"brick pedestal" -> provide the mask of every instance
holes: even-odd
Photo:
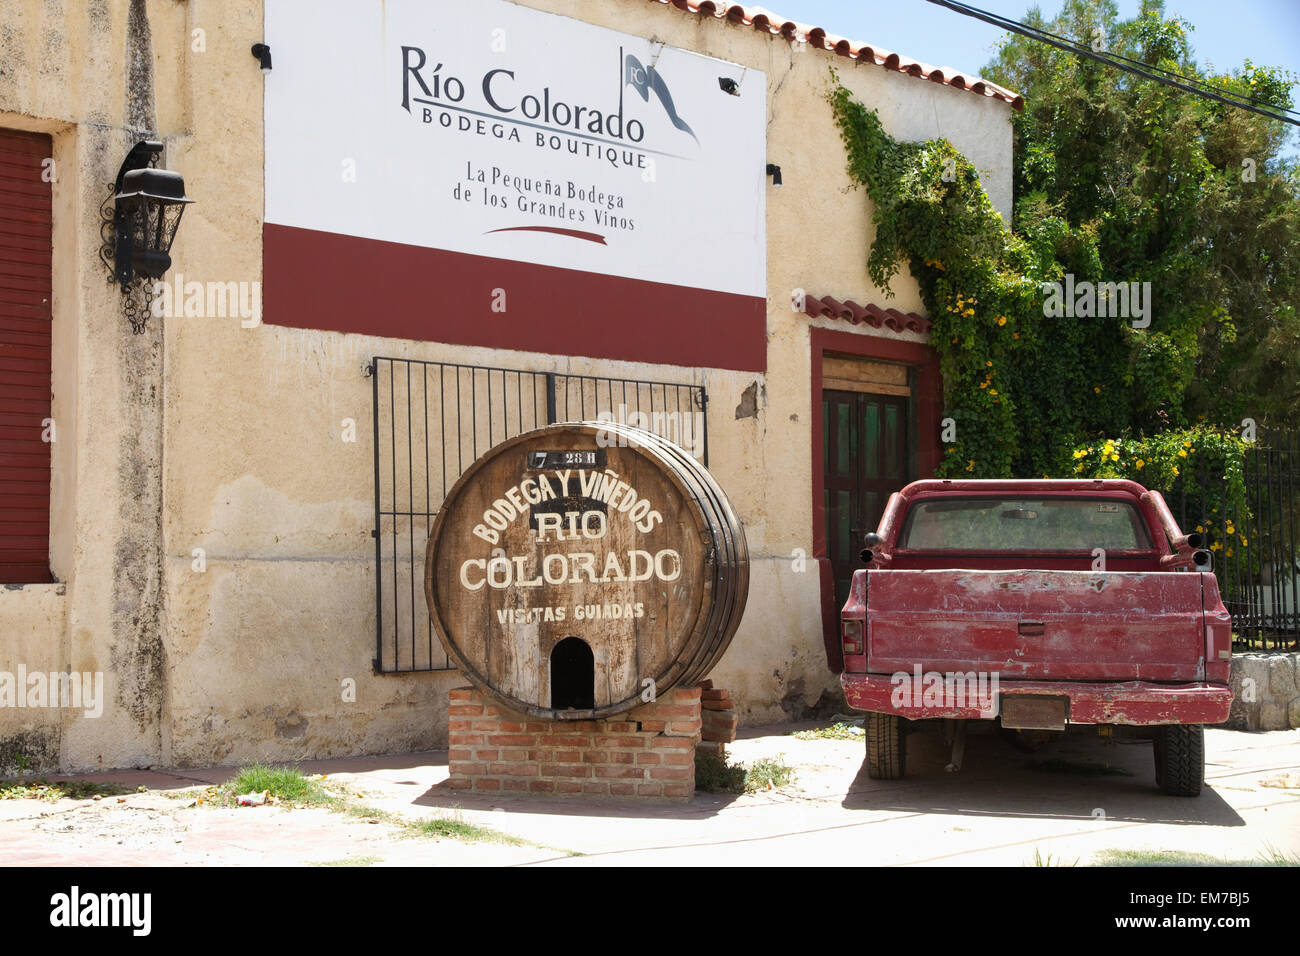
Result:
[[[701,682],[702,729],[701,739],[697,746],[697,751],[723,757],[725,749],[725,745],[735,741],[738,725],[738,719],[728,690],[714,688],[711,680]]]
[[[694,752],[702,732],[701,687],[675,688],[655,701],[610,718],[584,721],[541,720],[509,711],[474,688],[461,688],[450,691],[449,716],[449,763],[451,788],[462,790],[597,796],[688,802],[694,793]]]

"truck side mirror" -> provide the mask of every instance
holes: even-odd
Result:
[[[867,548],[878,548],[885,543],[884,538],[875,531],[870,531],[864,537],[864,543]]]

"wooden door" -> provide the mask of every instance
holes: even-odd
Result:
[[[834,572],[836,612],[845,603],[853,572],[862,565],[859,557],[865,533],[876,528],[891,493],[902,488],[914,472],[909,439],[909,398],[905,395],[888,395],[826,388],[822,393],[823,461],[827,552]]]

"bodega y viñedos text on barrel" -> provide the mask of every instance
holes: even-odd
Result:
[[[430,532],[426,555],[425,590],[432,623],[449,656],[472,683],[513,710],[545,719],[590,719],[624,712],[676,686],[700,681],[723,655],[740,622],[748,593],[748,552],[743,529],[723,492],[706,469],[682,448],[649,432],[607,421],[554,424],[507,440],[478,459],[449,491]]]

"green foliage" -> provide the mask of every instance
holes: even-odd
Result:
[[[956,439],[936,473],[949,477],[1063,477],[1078,473],[1071,451],[1109,436],[1181,435],[1193,422],[1292,422],[1300,412],[1300,321],[1293,303],[1300,298],[1300,173],[1278,159],[1286,128],[1274,120],[1181,92],[1023,38],[1010,38],[986,72],[990,79],[1024,93],[1027,108],[1014,116],[1015,232],[1006,230],[971,165],[946,139],[904,144],[887,135],[878,116],[835,82],[828,97],[847,152],[849,174],[873,200],[876,237],[866,264],[872,281],[885,290],[906,264],[931,317],[945,391],[945,415],[956,420]],[[1069,0],[1050,24],[1032,9],[1027,21],[1086,42],[1103,34],[1109,50],[1241,91],[1270,106],[1290,105],[1290,76],[1248,63],[1239,71],[1210,78],[1194,62],[1189,26],[1147,0],[1137,18],[1122,23],[1111,0]],[[1135,327],[1130,314],[1054,316],[1045,304],[1048,284],[1068,277],[1076,283],[1150,283],[1149,327]]]
[[[328,802],[331,798],[325,789],[317,781],[305,776],[294,767],[276,767],[254,764],[240,769],[235,777],[221,788],[233,803],[239,795],[267,791],[272,796],[282,801],[299,804],[319,804]]]
[[[695,757],[695,786],[697,790],[713,793],[743,793],[745,789],[745,768],[740,765],[729,765],[725,757],[697,751]]]
[[[784,762],[783,754],[772,758],[762,758],[755,760],[745,773],[744,789],[748,792],[778,788],[792,783],[794,778],[794,769]]]
[[[101,783],[75,780],[54,782],[42,780],[0,781],[0,800],[15,799],[34,799],[52,802],[62,799],[85,799],[122,794],[128,792],[124,786],[113,782]]]
[[[792,732],[791,736],[803,740],[823,739],[846,740],[862,740],[865,733],[861,726],[842,722],[837,722],[827,727],[824,727]]]

